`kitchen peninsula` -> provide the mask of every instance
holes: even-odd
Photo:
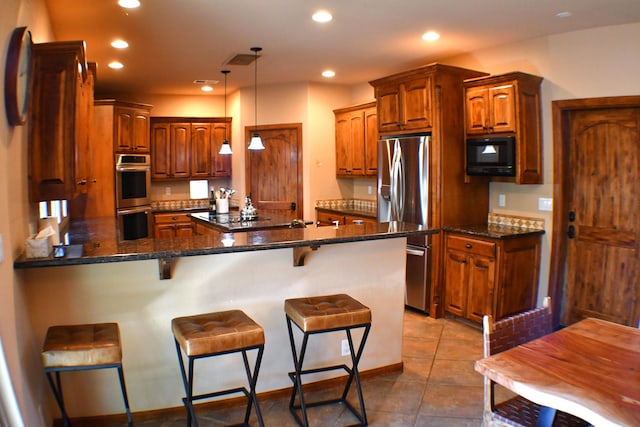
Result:
[[[89,221],[71,227],[70,243],[82,246],[79,256],[28,260],[22,257],[14,263],[26,299],[32,342],[39,346],[49,325],[113,321],[120,323],[123,346],[123,363],[134,420],[137,412],[182,407],[183,390],[170,325],[173,317],[240,308],[264,327],[266,340],[265,351],[257,386],[259,393],[284,389],[292,385],[286,372],[293,370],[283,306],[286,298],[339,293],[348,293],[372,309],[373,324],[360,366],[362,372],[401,367],[402,328],[404,305],[405,249],[407,236],[437,233],[411,224],[395,223],[365,224],[334,227],[312,227],[203,235],[170,239],[145,239],[123,242],[116,241],[113,222]],[[65,378],[65,395],[72,417],[122,413],[122,404],[117,382],[111,380],[108,373],[97,371]],[[196,387],[207,389],[236,386],[243,381],[242,361],[229,357],[200,367]],[[309,367],[317,362],[344,363],[340,344],[345,335],[336,333],[320,337],[310,344]],[[157,263],[159,259],[172,259],[171,280],[163,280],[158,276]],[[42,400],[54,405],[42,374]],[[93,389],[90,398],[85,391]]]

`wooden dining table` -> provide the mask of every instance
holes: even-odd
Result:
[[[572,414],[596,426],[640,426],[640,329],[630,327],[594,318],[588,318],[545,336],[475,362],[475,370],[497,383],[538,404]]]

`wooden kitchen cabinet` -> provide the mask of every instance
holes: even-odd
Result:
[[[115,140],[114,144],[115,152],[120,153],[135,153],[146,154],[150,153],[150,105],[124,102],[114,102],[114,126]]]
[[[499,239],[472,237],[446,232],[446,249],[444,266],[445,272],[445,310],[455,315],[480,323],[484,314],[490,314],[497,320],[504,317],[534,308],[536,304],[539,272],[541,236],[527,234],[506,239]]]
[[[337,220],[339,225],[346,225],[353,224],[357,221],[362,221],[363,223],[376,224],[378,223],[374,218],[353,214],[349,214],[316,210],[316,223],[320,226],[334,225]]]
[[[151,141],[152,179],[158,180],[221,177],[231,177],[231,157],[227,155],[218,155],[219,150],[231,124],[231,119],[204,118],[194,119],[153,117],[151,127]]]
[[[193,223],[188,215],[189,214],[171,212],[173,213],[154,213],[154,238],[169,238],[191,236],[194,234],[194,228]]]
[[[85,43],[80,41],[33,44],[33,82],[29,118],[29,188],[30,200],[34,202],[49,200],[74,199],[77,195],[86,192],[89,169],[89,127],[93,102],[93,76],[88,71],[88,65],[85,58]]]
[[[375,102],[334,110],[335,117],[336,165],[336,177],[354,177],[377,176],[377,143],[378,139],[377,122],[377,111]]]
[[[432,64],[378,79],[369,82],[374,88],[377,104],[379,134],[381,138],[420,133],[429,134],[429,180],[428,184],[429,214],[429,228],[439,228],[461,224],[478,224],[486,221],[489,203],[489,184],[487,180],[476,180],[465,182],[465,158],[463,82],[468,79],[488,75],[483,72],[440,64]],[[444,237],[442,232],[431,236],[431,249],[426,281],[431,285],[426,297],[429,315],[436,318],[444,316]]]
[[[501,75],[477,78],[465,81],[465,137],[489,137],[497,135],[516,137],[516,178],[499,177],[499,180],[514,181],[518,184],[541,184],[543,179],[542,165],[541,114],[540,93],[541,77],[519,72],[515,72]]]

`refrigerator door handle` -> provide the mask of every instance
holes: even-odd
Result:
[[[401,145],[399,139],[395,139],[394,144],[392,163],[390,173],[391,210],[391,216],[390,220],[401,221],[403,220],[404,208],[404,175]]]

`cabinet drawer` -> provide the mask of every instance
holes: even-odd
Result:
[[[156,224],[162,224],[183,223],[187,223],[192,222],[188,214],[178,213],[163,213],[161,214],[154,214],[154,220]]]
[[[461,236],[449,235],[447,238],[447,248],[474,254],[482,255],[490,257],[495,257],[496,249],[496,243]]]

